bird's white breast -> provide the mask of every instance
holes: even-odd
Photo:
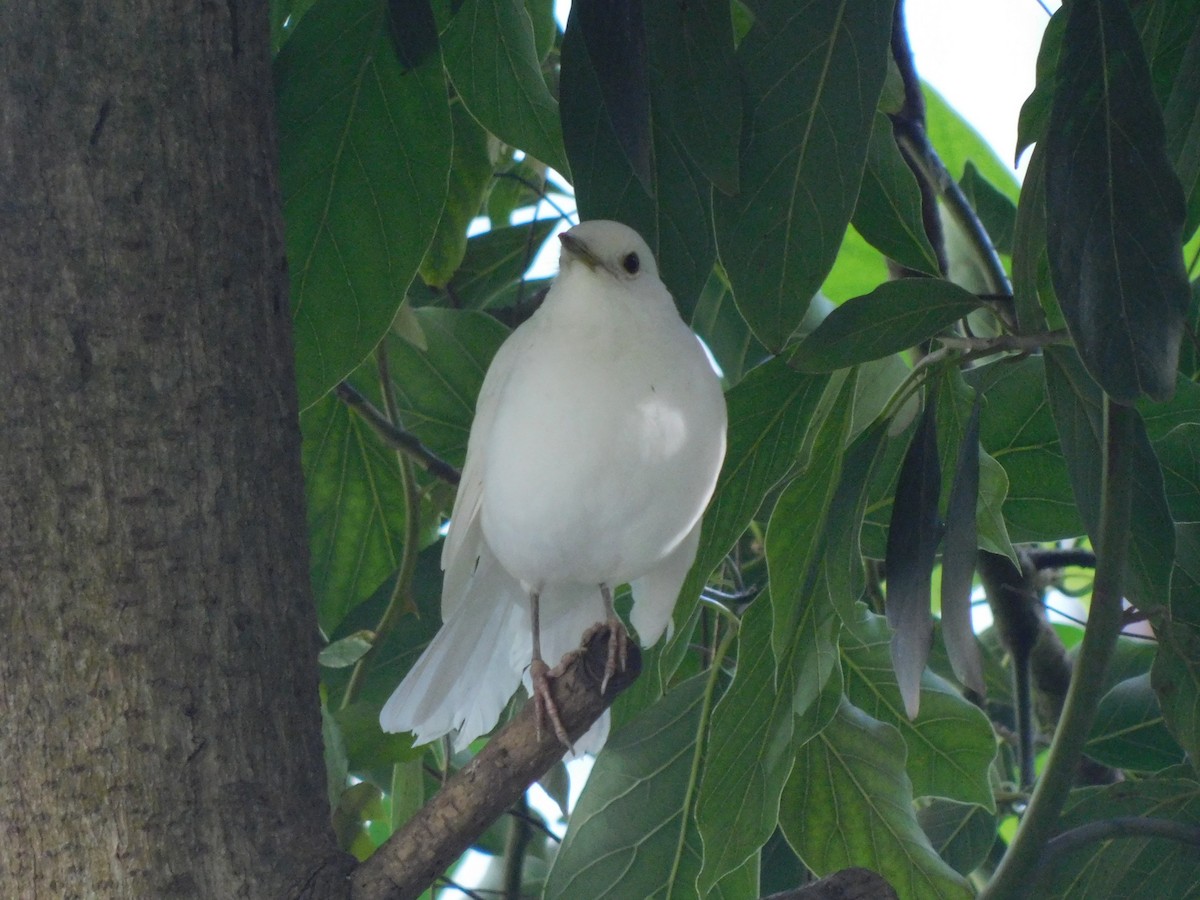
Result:
[[[575,284],[571,302],[547,307],[523,327],[520,341],[528,348],[511,362],[511,372],[495,399],[495,416],[486,439],[482,516],[483,536],[505,569],[535,589],[556,583],[619,584],[640,577],[673,550],[698,520],[712,492],[724,451],[725,410],[718,380],[697,340],[677,316],[664,290],[665,305],[612,304],[611,298],[590,297]]]

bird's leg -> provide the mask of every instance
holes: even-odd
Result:
[[[532,657],[530,671],[535,712],[539,741],[543,722],[548,717],[560,742],[573,752],[573,748],[566,730],[562,723],[556,704],[550,689],[551,671],[542,657],[540,641],[539,596],[536,591],[530,591],[532,637]]]
[[[625,671],[627,663],[628,649],[628,631],[615,611],[611,590],[607,584],[601,584],[600,589],[606,615],[605,626],[609,632],[608,655],[604,676],[601,686],[601,694],[605,692],[612,677],[618,671]]]

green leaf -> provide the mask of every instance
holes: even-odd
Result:
[[[802,320],[809,301],[831,269],[854,206],[885,71],[892,20],[891,4],[864,0],[796,3],[780,0],[755,6],[756,21],[738,48],[750,125],[742,143],[741,192],[735,197],[713,195],[714,219],[720,255],[740,310],[762,343],[775,352],[784,346]]]
[[[364,630],[356,632],[329,644],[318,653],[318,663],[329,668],[341,668],[352,665],[368,652],[373,644],[374,636],[373,632]]]
[[[368,425],[336,398],[329,395],[301,414],[302,444],[310,550],[310,575],[321,628],[328,635],[352,608],[372,594],[397,566],[404,532],[403,490],[395,452],[383,445]]]
[[[917,819],[938,855],[961,875],[968,875],[983,864],[997,839],[997,815],[979,806],[936,799],[928,805],[917,810]]]
[[[1041,139],[1047,127],[1055,89],[1058,63],[1067,16],[1065,6],[1051,16],[1043,33],[1036,64],[1036,86],[1023,104],[1018,117],[1018,137],[1014,161],[1018,161],[1027,148]]]
[[[881,874],[895,888],[901,900],[932,900],[937,897],[964,900],[972,895],[965,881],[939,858],[918,823],[912,805],[912,787],[904,767],[906,745],[894,727],[875,720],[845,700],[830,724],[801,749],[783,795],[780,823],[787,838],[807,866],[820,876],[851,866],[864,866]]]
[[[967,373],[967,380],[982,396],[985,406],[981,421],[981,443],[991,457],[1003,467],[1008,479],[1008,492],[1003,504],[1003,515],[1013,542],[1052,541],[1079,535],[1085,530],[1075,506],[1057,432],[1046,395],[1043,360],[1036,356],[995,368],[984,383],[982,369]]]
[[[687,321],[712,268],[716,253],[712,230],[708,182],[691,161],[679,139],[657,111],[649,121],[652,150],[648,180],[635,174],[612,121],[597,67],[601,64],[589,55],[593,49],[572,14],[563,43],[561,58],[561,92],[564,136],[571,163],[579,212],[582,219],[610,219],[621,221],[639,232],[651,247],[658,262],[661,276]],[[638,104],[630,96],[618,108],[629,114]],[[606,61],[619,67],[625,63],[620,57]],[[656,93],[653,98],[656,112],[661,101]]]
[[[798,347],[793,357],[793,364],[804,371],[828,371],[879,358],[908,349],[934,336],[954,322],[978,308],[979,302],[973,295],[953,283],[939,279],[907,278],[881,284],[869,294],[851,299],[835,309]]]
[[[557,224],[556,219],[541,219],[520,225],[495,228],[469,238],[463,260],[443,292],[409,292],[416,302],[446,302],[457,308],[482,309],[501,305],[499,301],[523,278],[540,249]],[[532,287],[526,297],[533,297]]]
[[[870,138],[862,184],[852,219],[854,227],[879,251],[907,268],[935,276],[941,273],[937,258],[925,232],[922,217],[922,199],[916,179],[900,152],[895,140],[890,119],[877,111]]]
[[[851,298],[868,293],[890,278],[885,258],[864,239],[853,226],[849,225],[846,229],[833,266],[821,286],[820,294],[839,304]],[[801,335],[806,333],[803,328],[804,320],[802,320]],[[817,305],[814,297],[813,306]]]
[[[798,624],[814,602],[814,593],[825,584],[822,576],[827,558],[827,520],[831,513],[831,504],[840,482],[843,453],[852,417],[854,382],[852,377],[843,384],[835,402],[816,433],[808,465],[784,490],[777,501],[767,528],[765,549],[768,565],[773,615],[771,642],[780,674],[785,667],[794,642]]]
[[[696,0],[688,3],[645,3],[646,27],[652,55],[663,64],[661,84],[663,110],[676,136],[692,161],[705,177],[726,194],[736,194],[738,189],[738,151],[742,121],[742,98],[738,88],[739,74],[735,60],[730,5],[726,0]]]
[[[425,445],[453,465],[461,466],[465,458],[466,445],[478,393],[491,360],[509,332],[488,315],[473,311],[420,308],[413,312],[426,337],[426,348],[422,349],[396,337],[388,337],[389,365],[403,427],[420,438]]]
[[[1145,673],[1120,681],[1101,698],[1086,749],[1088,756],[1112,767],[1147,772],[1157,771],[1182,762],[1184,758],[1183,752],[1164,724],[1158,701],[1151,687],[1150,673]]]
[[[542,75],[531,19],[522,0],[464,0],[442,34],[446,69],[457,92],[473,116],[489,131],[507,143],[524,151],[569,177],[557,103],[552,96]]]
[[[708,577],[747,528],[767,493],[780,482],[796,462],[814,413],[829,379],[827,375],[808,375],[795,372],[778,358],[751,371],[727,396],[728,418],[727,452],[712,500],[704,517],[697,557],[680,593],[682,600],[677,606],[673,618],[678,626],[687,620]]]
[[[1174,388],[1183,318],[1190,298],[1180,249],[1185,208],[1180,185],[1167,158],[1162,114],[1154,100],[1149,70],[1133,20],[1122,0],[1076,0],[1069,8],[1049,128],[1043,140],[1046,156],[1046,200],[1049,258],[1055,290],[1081,358],[1093,378],[1118,402],[1131,403],[1143,394],[1159,400],[1169,398]]]
[[[1069,900],[1118,900],[1132,897],[1193,899],[1200,895],[1196,849],[1186,843],[1142,837],[1127,837],[1118,841],[1091,841],[1054,858],[1053,863],[1039,869],[1037,881],[1029,886],[1030,896]],[[1129,781],[1101,788],[1087,788],[1074,791],[1058,826],[1061,832],[1092,822],[1127,816],[1160,818],[1200,827],[1200,783],[1186,778],[1157,778],[1137,781]]]
[[[715,707],[695,814],[704,849],[703,866],[698,877],[699,895],[704,896],[726,873],[736,869],[770,838],[778,819],[779,797],[793,762],[793,706],[791,690],[776,688],[775,664],[771,648],[771,612],[769,598],[759,597],[744,614],[739,634],[737,670],[732,685]]]
[[[1090,377],[1073,351],[1064,347],[1052,347],[1045,350],[1047,388],[1078,509],[1090,534],[1096,536],[1100,521],[1100,481],[1104,448],[1102,400],[1100,389]],[[1171,571],[1174,560],[1174,524],[1166,501],[1162,472],[1140,416],[1134,413],[1131,455],[1133,480],[1127,590],[1130,601],[1149,613],[1162,608],[1168,603]]]
[[[466,253],[468,241],[467,234],[468,226],[479,211],[492,181],[493,167],[489,147],[489,135],[471,118],[460,102],[452,105],[453,139],[453,158],[445,207],[435,236],[421,264],[420,275],[425,284],[444,287],[454,275]]]
[[[856,626],[843,632],[841,645],[847,695],[854,705],[873,718],[894,726],[904,739],[907,750],[905,766],[915,797],[935,797],[975,804],[992,811],[996,809],[988,772],[996,753],[996,739],[990,722],[980,709],[963,698],[953,685],[927,670],[920,677],[920,715],[910,720],[906,713],[891,661],[888,630],[884,618],[869,613],[859,604]]]
[[[714,269],[702,291],[693,313],[691,324],[716,359],[726,385],[736,385],[749,370],[766,361],[768,354],[750,330],[738,311],[727,286]]]
[[[405,18],[389,35],[388,5],[380,0],[320,2],[304,18],[276,60],[281,179],[289,263],[300,405],[306,408],[347,375],[365,358],[387,329],[436,232],[445,200],[452,152],[452,126],[442,63],[431,18],[424,3],[395,7]],[[403,35],[404,43],[398,46],[392,35]]]
[[[611,736],[596,761],[570,820],[569,828],[556,857],[544,894],[545,898],[664,898],[688,895],[700,864],[699,843],[690,814],[693,768],[709,676],[703,673],[678,685]],[[734,873],[743,888],[752,886],[745,876],[757,873],[740,869]]]

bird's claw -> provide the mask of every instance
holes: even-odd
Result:
[[[628,644],[629,638],[628,631],[622,621],[618,618],[613,617],[597,625],[596,629],[603,629],[608,631],[608,651],[604,675],[601,684],[601,695],[605,693],[611,679],[618,671],[622,672],[626,671],[628,656]]]
[[[558,740],[573,754],[575,749],[561,720],[557,706],[550,689],[550,681],[559,672],[550,670],[546,663],[539,658],[532,661],[530,672],[538,738],[540,742],[545,719],[549,719]]]

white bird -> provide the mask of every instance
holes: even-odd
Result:
[[[522,680],[564,743],[568,743],[549,690],[547,658],[555,661],[578,646],[585,631],[599,622],[610,627],[609,676],[623,660],[626,632],[612,606],[612,590],[629,582],[634,600],[630,620],[643,646],[654,644],[668,627],[673,607],[698,546],[701,516],[712,494],[725,451],[726,409],[718,377],[701,343],[680,318],[647,244],[635,231],[617,222],[594,220],[561,234],[560,270],[540,309],[506,339],[491,363],[482,385],[443,555],[442,627],[383,708],[379,719],[384,732],[413,732],[418,745],[452,733],[456,751],[492,728]],[[607,734],[607,714],[574,749],[597,751]]]

